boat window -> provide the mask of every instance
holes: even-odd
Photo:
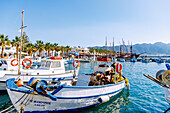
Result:
[[[7,61],[3,60],[1,60],[2,65],[3,64],[6,64],[7,66]]]
[[[50,67],[51,63],[52,62],[46,61],[48,62],[42,61],[41,63],[41,67]]]
[[[46,67],[50,67],[51,62],[47,61],[46,63]]]
[[[42,61],[41,63],[41,67],[45,67],[46,63],[47,62]]]
[[[61,65],[59,61],[55,61],[57,62],[52,62],[52,64],[51,68],[54,68],[61,67]]]

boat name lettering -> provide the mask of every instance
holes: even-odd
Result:
[[[37,103],[41,104],[39,103],[44,104],[49,104],[50,106],[51,102],[49,102],[37,101],[30,100],[30,102]]]

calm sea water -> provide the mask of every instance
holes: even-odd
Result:
[[[162,69],[166,69],[165,64],[158,64],[154,62],[152,63],[145,63],[137,62],[133,63],[129,62],[124,62],[126,63],[122,63],[123,67],[123,75],[127,77],[129,79],[130,85],[130,90],[125,89],[116,96],[110,100],[110,101],[98,106],[83,110],[82,110],[78,112],[85,113],[115,113],[125,113],[123,112],[130,113],[134,112],[133,113],[137,112],[144,113],[159,113],[163,112],[170,107],[168,103],[166,101],[164,97],[164,92],[161,86],[160,86],[142,75],[145,74],[149,74],[155,77],[156,72]],[[81,63],[80,67],[80,71],[79,74],[83,74],[92,73],[93,71],[93,67],[99,64],[99,61],[98,63],[94,63],[90,62],[92,63]],[[11,105],[10,99],[9,99],[7,93],[0,92],[0,111],[6,108]],[[66,65],[66,69],[73,69],[72,65]],[[109,66],[112,63],[108,63]]]

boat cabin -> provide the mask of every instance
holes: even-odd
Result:
[[[11,62],[13,59],[8,59],[2,58],[0,59],[1,65],[2,70],[9,71],[13,71],[18,70],[18,66],[13,66],[12,67]]]
[[[21,70],[21,74],[32,75],[41,75],[52,74],[56,74],[65,73],[65,68],[64,64],[65,60],[61,59],[55,59],[57,60],[53,59],[45,59],[47,60],[42,60],[41,65],[38,69],[31,69],[27,71],[26,70],[22,71]]]

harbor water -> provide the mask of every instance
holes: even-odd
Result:
[[[146,63],[136,62],[135,63],[129,62],[124,62],[123,64],[122,62],[123,68],[123,75],[128,78],[130,85],[130,90],[125,89],[117,95],[110,100],[110,101],[98,106],[86,109],[79,111],[81,113],[115,113],[113,112],[120,113],[139,113],[137,112],[144,113],[161,113],[163,112],[170,107],[164,97],[164,92],[162,87],[154,82],[143,76],[143,74],[148,74],[154,77],[155,77],[157,71],[161,70],[162,69],[166,69],[165,64],[166,63],[163,63],[159,64],[154,62],[150,63]],[[93,67],[98,65],[100,63],[98,62],[92,62],[90,63],[81,63],[80,65],[80,69],[79,74],[88,74],[93,72]],[[11,105],[11,103],[7,93],[5,92],[0,92],[0,111],[6,108]],[[65,69],[73,69],[72,64],[67,64]],[[111,65],[111,63],[107,63],[105,64]]]

